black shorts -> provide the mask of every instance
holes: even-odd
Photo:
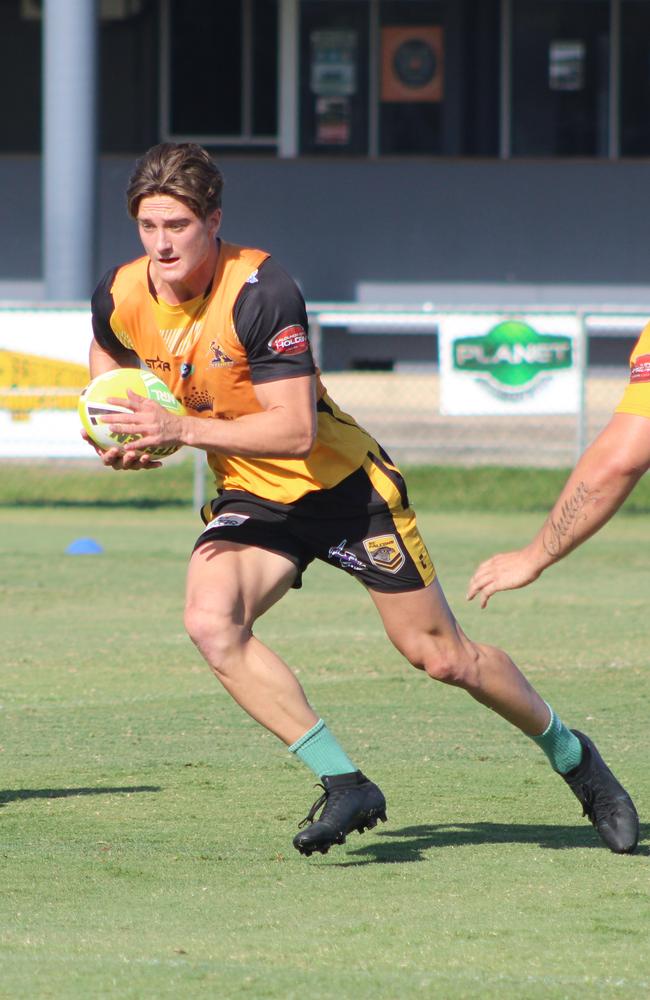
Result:
[[[415,515],[409,505],[404,481],[397,470],[374,455],[369,455],[363,465],[334,488],[309,493],[295,503],[284,504],[264,499],[243,491],[226,490],[203,507],[202,516],[206,526],[196,543],[195,548],[212,541],[226,540],[278,552],[290,559],[297,568],[296,588],[300,588],[302,572],[316,558],[344,570],[372,589],[383,592],[402,592],[425,588],[435,577],[435,569],[417,527]]]

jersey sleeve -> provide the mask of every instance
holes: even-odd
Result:
[[[98,284],[92,296],[91,301],[92,326],[95,339],[100,346],[110,354],[123,351],[124,347],[117,338],[111,326],[110,320],[115,308],[114,300],[111,291],[117,268],[113,268],[106,272]]]
[[[630,356],[630,380],[622,399],[614,412],[634,414],[650,418],[650,322],[642,332]]]
[[[247,354],[252,382],[256,384],[312,374],[316,372],[308,337],[308,320],[304,299],[294,280],[269,257],[243,286],[233,309],[233,317],[236,333]]]

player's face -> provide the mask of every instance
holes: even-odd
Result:
[[[198,218],[185,203],[171,196],[161,194],[143,197],[139,204],[137,219],[139,234],[145,250],[151,261],[152,278],[158,291],[172,290],[179,301],[199,294],[204,290],[212,275],[217,257],[216,235],[221,221],[221,211],[217,210],[205,220]]]

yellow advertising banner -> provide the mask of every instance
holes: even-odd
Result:
[[[88,381],[89,376],[87,366],[75,363],[10,350],[0,349],[0,409],[8,410],[15,414],[26,414],[34,410],[76,410],[78,395]]]

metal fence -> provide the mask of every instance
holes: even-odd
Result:
[[[569,467],[606,424],[623,393],[629,375],[628,354],[648,318],[638,312],[602,311],[586,313],[576,311],[583,333],[580,406],[575,414],[526,416],[444,416],[440,409],[440,372],[437,337],[442,319],[458,310],[428,310],[421,307],[373,309],[365,305],[324,305],[311,307],[310,324],[314,346],[328,391],[338,404],[376,436],[396,461],[408,464],[497,465],[543,467]],[[524,310],[501,311],[501,316],[521,315]],[[417,339],[424,343],[420,351],[413,347]],[[337,352],[344,360],[337,364]]]
[[[570,467],[584,448],[607,423],[627,384],[629,352],[650,313],[639,309],[574,311],[582,329],[581,400],[577,412],[557,415],[517,416],[447,416],[440,409],[439,328],[448,310],[416,306],[396,307],[327,303],[309,305],[312,344],[327,389],[336,402],[376,436],[395,461],[405,465],[495,465],[533,467]],[[57,351],[63,342],[60,327],[55,337],[49,327],[53,321],[51,308],[12,304],[11,308],[0,306],[0,458],[5,476],[13,474],[6,455],[21,460],[20,447],[6,450],[12,433],[21,434],[25,426],[46,426],[49,439],[43,438],[42,458],[47,458],[58,435],[59,421],[76,421],[76,396],[82,384],[90,325],[86,303],[71,307],[68,317],[58,306],[56,319],[67,331],[67,350],[61,352],[61,371],[57,372]],[[20,353],[24,333],[9,334],[12,322],[27,322],[24,313],[32,311],[31,330],[42,321],[45,364],[38,363],[32,338],[29,355]],[[194,504],[200,503],[204,487],[202,455],[198,454],[194,487]],[[78,348],[72,348],[72,320],[77,324],[75,336],[84,345],[80,363],[74,364]],[[37,445],[23,457],[41,457]]]

